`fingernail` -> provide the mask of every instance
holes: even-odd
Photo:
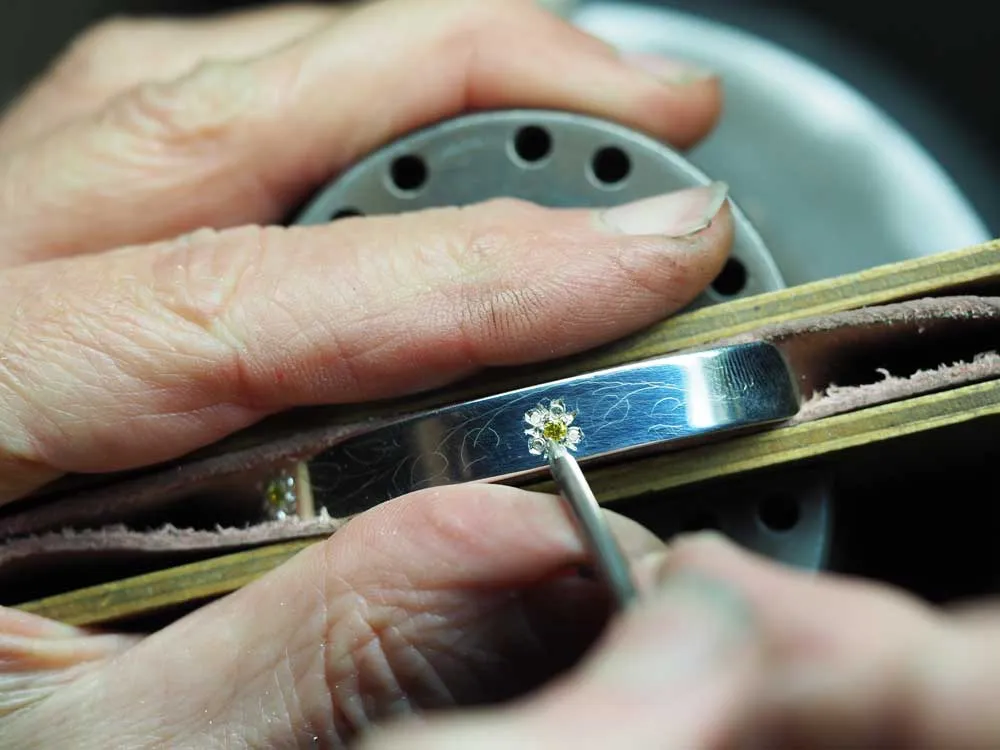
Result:
[[[671,575],[658,582],[631,614],[631,622],[623,622],[620,642],[605,663],[598,667],[599,676],[626,685],[631,689],[664,687],[684,681],[695,680],[715,672],[730,662],[733,654],[750,641],[752,626],[749,610],[739,595],[720,582],[688,573]]]
[[[637,201],[608,209],[601,214],[602,221],[613,230],[630,235],[661,235],[678,238],[695,234],[709,227],[728,198],[728,185],[723,182],[715,182],[707,186],[686,189]]]
[[[717,78],[718,74],[713,71],[703,67],[679,60],[645,53],[623,55],[623,59],[631,66],[654,77],[659,81],[671,85],[688,85]]]

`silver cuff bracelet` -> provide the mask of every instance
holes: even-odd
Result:
[[[794,376],[780,351],[771,344],[756,342],[662,357],[490,396],[409,416],[333,447],[308,462],[313,497],[333,514],[356,513],[392,498],[426,487],[474,481],[497,482],[547,472],[546,445],[549,440],[568,449],[582,464],[628,452],[668,450],[739,431],[762,427],[789,419],[799,411],[800,399]]]

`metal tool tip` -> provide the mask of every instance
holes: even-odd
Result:
[[[567,456],[567,451],[563,445],[551,439],[546,439],[546,446],[547,454],[550,460],[553,460]]]

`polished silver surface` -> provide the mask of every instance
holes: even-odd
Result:
[[[947,173],[906,131],[852,87],[804,58],[762,38],[709,19],[663,7],[627,2],[583,2],[564,8],[576,24],[628,52],[655,52],[693,61],[721,73],[726,98],[724,114],[715,133],[686,155],[712,177],[729,182],[734,196],[763,237],[787,284],[795,285],[888,263],[962,247],[991,239],[987,227]],[[775,11],[775,26],[786,31],[795,18],[787,17],[783,28],[779,11]]]
[[[757,428],[788,419],[799,410],[799,396],[794,377],[780,352],[768,343],[753,343],[658,358],[474,400],[412,416],[334,447],[308,462],[315,500],[335,515],[358,512],[381,502],[427,486],[476,481],[497,481],[529,476],[545,471],[545,440],[556,439],[584,462],[632,451],[664,450],[730,431]]]
[[[712,180],[675,151],[646,136],[613,123],[571,113],[529,110],[511,110],[468,115],[450,120],[409,135],[364,158],[320,192],[295,222],[301,224],[322,224],[341,215],[397,213],[431,207],[465,205],[501,197],[513,197],[553,207],[598,207],[614,205],[676,189],[709,184]],[[728,299],[784,288],[784,281],[763,240],[737,206],[733,205],[734,237],[731,266],[714,285],[689,306],[694,308]]]
[[[607,584],[618,608],[624,609],[632,604],[637,597],[637,591],[627,558],[618,545],[597,500],[578,463],[564,446],[554,441],[548,441],[547,454],[551,470],[556,484],[571,510],[588,549],[598,576]]]

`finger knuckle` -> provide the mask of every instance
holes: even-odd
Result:
[[[514,23],[523,22],[525,7],[533,7],[534,3],[517,0],[452,0],[438,9],[442,12],[442,22],[439,26],[444,41],[454,49],[463,49],[471,56],[475,56],[476,50],[486,43],[493,42],[507,35],[503,33]]]
[[[247,67],[237,62],[204,61],[190,74],[171,82],[146,82],[133,87],[109,105],[106,117],[111,120],[114,132],[124,132],[164,146],[184,149],[213,146],[238,134],[241,119],[253,102],[256,92],[256,80]]]
[[[33,418],[39,409],[32,396],[34,390],[32,382],[34,376],[27,364],[31,362],[28,347],[21,336],[14,336],[10,330],[4,341],[5,352],[0,359],[0,444],[0,474],[7,472],[11,464],[25,463],[30,464],[45,464],[43,458],[29,426],[39,420]],[[0,481],[0,489],[4,486]]]
[[[204,362],[212,374],[211,380],[220,392],[214,395],[251,407],[257,399],[252,376],[256,366],[245,342],[232,321],[240,315],[239,309],[246,295],[245,281],[252,276],[271,242],[269,229],[251,226],[222,231],[203,229],[164,244],[152,257],[153,281],[147,304],[154,327],[172,331],[182,340],[186,352]]]
[[[465,229],[468,244],[474,248],[482,249],[493,245],[496,239],[503,237],[511,239],[512,229],[520,233],[533,231],[537,225],[548,217],[548,213],[537,204],[523,199],[508,197],[496,197],[474,205],[454,210],[454,222]]]

